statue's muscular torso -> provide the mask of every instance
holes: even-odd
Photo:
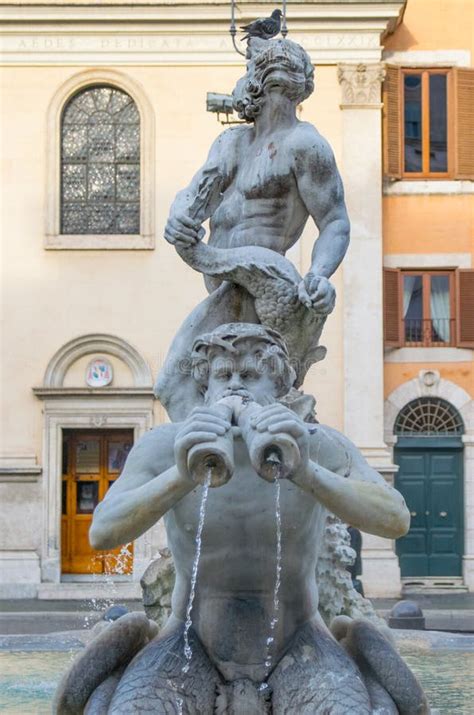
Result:
[[[192,615],[193,627],[209,655],[226,679],[249,677],[257,681],[265,676],[266,640],[270,634],[276,573],[276,516],[275,507],[276,487],[260,478],[250,465],[247,449],[241,438],[236,435],[234,444],[236,472],[228,483],[209,492],[196,594]],[[279,619],[276,631],[275,657],[279,656],[298,627],[318,615],[318,594],[315,576],[316,563],[325,523],[326,510],[289,480],[281,480],[282,543],[282,562]],[[166,529],[176,568],[177,577],[172,601],[173,615],[184,621],[189,596],[192,568],[196,550],[195,536],[197,532],[202,492],[200,486],[180,500],[165,516]],[[333,451],[323,428],[319,428],[318,434],[312,437],[314,453],[335,470]]]
[[[224,192],[222,201],[211,217],[209,243],[222,248],[250,245],[258,245],[270,248],[284,254],[300,237],[309,214],[298,190],[297,177],[298,148],[308,142],[308,135],[314,135],[315,145],[319,136],[316,130],[309,124],[298,122],[292,128],[275,131],[270,135],[256,138],[254,127],[239,127],[223,133],[220,138],[221,146],[216,158],[220,169],[224,175]]]

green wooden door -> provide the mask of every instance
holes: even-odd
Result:
[[[463,498],[462,449],[458,446],[443,446],[450,440],[441,440],[440,447],[426,446],[424,440],[408,439],[401,440],[403,445],[395,449],[395,461],[400,466],[396,479],[396,487],[404,497],[411,515],[411,525],[408,534],[396,542],[402,577],[460,576],[462,572],[463,532]]]

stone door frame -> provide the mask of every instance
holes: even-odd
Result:
[[[43,402],[43,461],[42,497],[43,509],[41,549],[41,579],[43,583],[61,583],[61,494],[63,429],[132,429],[135,443],[154,423],[154,400],[151,371],[145,360],[135,348],[122,338],[107,334],[90,334],[77,337],[65,344],[53,355],[46,369],[42,386],[33,389],[34,394]],[[100,388],[78,387],[64,387],[64,380],[71,365],[82,356],[95,354],[112,355],[123,361],[131,371],[133,383],[130,387],[106,387]],[[134,557],[133,580],[138,580],[152,557],[152,548],[150,536],[146,534],[134,542]]]
[[[46,399],[44,403],[43,484],[43,527],[41,557],[41,572],[42,582],[53,583],[61,583],[61,485],[63,429],[79,430],[90,429],[133,429],[134,443],[153,425],[152,398],[148,397],[127,395],[121,406],[116,398],[105,398],[65,396]],[[151,555],[145,536],[135,540],[133,580],[139,579]]]
[[[439,371],[428,369],[422,369],[417,377],[401,385],[392,392],[385,401],[384,418],[384,439],[393,451],[398,439],[394,433],[395,422],[399,413],[408,403],[417,398],[429,396],[442,398],[451,404],[460,414],[464,423],[465,431],[462,437],[464,458],[463,462],[464,484],[464,544],[463,567],[463,582],[470,590],[474,592],[474,514],[471,506],[474,502],[474,400],[466,391],[456,384],[441,377]]]

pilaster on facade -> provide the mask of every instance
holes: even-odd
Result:
[[[380,101],[381,93],[381,84],[385,76],[385,71],[384,66],[380,63],[369,64],[363,63],[356,64],[339,64],[338,69],[338,79],[341,85],[342,93],[342,98],[341,109],[350,108],[354,109],[356,108],[381,109],[382,105]]]
[[[383,253],[382,236],[381,84],[385,75],[382,63],[360,63],[341,63],[338,67],[338,77],[341,87],[342,133],[342,171],[348,212],[351,223],[351,245],[343,264],[344,334],[344,432],[359,448],[369,464],[383,475],[388,483],[392,485],[397,468],[393,463],[391,452],[384,441],[383,428],[383,350],[382,259]],[[400,569],[392,541],[364,534],[363,562],[364,584],[367,595],[374,597],[382,595],[398,596],[401,588]]]
[[[345,400],[344,431],[357,445],[386,466],[388,451],[383,440],[383,346],[382,323],[383,312],[382,297],[382,163],[381,140],[381,85],[384,75],[383,67],[379,62],[371,65],[365,63],[351,64],[342,63],[338,67],[338,76],[342,92],[342,171],[348,211],[351,224],[351,245],[343,264],[344,288],[344,354]]]

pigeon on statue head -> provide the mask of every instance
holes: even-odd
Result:
[[[241,26],[241,29],[247,33],[241,40],[248,39],[252,37],[257,37],[266,40],[273,38],[280,32],[281,26],[281,21],[282,13],[280,9],[274,10],[269,18],[265,18],[259,19],[245,26]]]

